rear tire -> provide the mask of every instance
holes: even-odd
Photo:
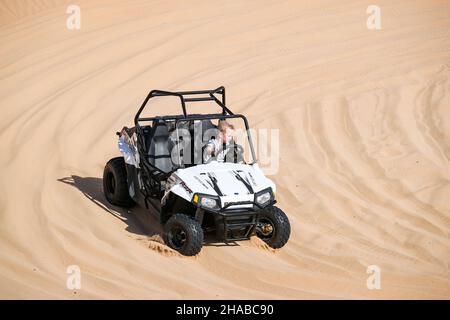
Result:
[[[192,218],[184,214],[174,214],[166,223],[164,229],[165,241],[168,246],[176,250],[186,256],[193,256],[200,252],[203,244],[204,236],[203,230],[200,224]]]
[[[124,159],[123,157],[117,157],[110,160],[106,165],[104,169],[103,180],[103,187],[105,196],[108,202],[114,205],[123,207],[127,208],[131,207],[135,204],[133,200],[129,195],[127,179],[127,174]]]
[[[271,247],[277,249],[283,247],[287,243],[290,236],[290,224],[288,219],[286,215],[282,210],[275,206],[270,207],[265,209],[259,213],[258,221],[258,225],[256,233],[258,237],[264,241]]]

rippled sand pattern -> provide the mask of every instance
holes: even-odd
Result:
[[[2,0],[0,10],[0,298],[214,298],[285,298],[289,299],[328,298],[450,298],[450,1],[377,1],[382,11],[382,30],[366,30],[366,1],[259,1],[257,5],[249,1],[117,1],[76,1],[81,8],[81,30],[68,31],[66,7],[73,1],[41,0],[18,1]],[[208,242],[198,256],[186,259],[164,245],[160,237],[162,229],[155,218],[137,207],[129,211],[109,205],[102,195],[102,171],[107,159],[118,155],[115,132],[125,125],[131,125],[134,114],[149,89],[182,90],[212,88],[225,84],[231,109],[246,114],[253,128],[280,128],[280,170],[272,177],[278,185],[277,200],[292,222],[291,242],[281,250],[272,250],[258,239],[227,245]],[[78,265],[82,274],[80,291],[66,289],[67,266]],[[381,267],[381,290],[369,290],[366,285],[368,265]],[[166,112],[162,107],[153,112]]]

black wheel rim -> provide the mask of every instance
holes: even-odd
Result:
[[[183,247],[187,240],[187,236],[185,231],[179,226],[175,226],[169,231],[168,235],[168,239],[172,247],[176,249],[179,249]]]
[[[112,172],[108,172],[106,178],[106,182],[107,192],[110,194],[114,194],[116,188],[116,184],[114,176]]]
[[[275,224],[269,219],[265,217],[260,219],[259,218],[256,229],[257,236],[262,239],[270,239],[275,233]]]

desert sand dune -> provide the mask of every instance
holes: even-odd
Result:
[[[368,1],[259,1],[257,5],[249,1],[117,1],[14,1],[4,0],[0,2],[0,236],[0,298],[138,298],[212,298],[285,298],[289,299],[334,298],[364,299],[369,298],[450,298],[450,47],[450,1],[378,1],[382,15],[382,30],[366,29]],[[129,124],[149,89],[183,90],[211,88],[226,85],[228,105],[234,110],[246,114],[253,128],[280,128],[280,169],[272,177],[276,183],[278,203],[288,213],[292,227],[291,241],[281,250],[271,250],[256,238],[229,246],[208,242],[198,256],[186,259],[160,242],[161,227],[155,218],[138,208],[127,210],[109,205],[102,194],[102,171],[107,160],[118,155],[116,131]],[[78,4],[81,9],[81,30],[66,29],[67,4]],[[78,265],[82,273],[81,290],[66,289],[67,266]],[[381,290],[368,290],[366,267],[377,264],[381,269]]]

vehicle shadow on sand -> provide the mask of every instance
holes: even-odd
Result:
[[[75,175],[70,175],[72,176],[59,179],[57,179],[58,181],[69,185],[77,189],[88,199],[108,213],[127,224],[126,230],[134,234],[142,236],[147,236],[162,235],[162,227],[156,217],[156,215],[150,214],[144,209],[139,207],[137,205],[131,208],[124,208],[112,205],[106,199],[103,192],[103,183],[101,178],[89,177],[82,177]]]
[[[103,183],[102,178],[90,177],[82,177],[75,175],[58,179],[58,181],[71,186],[77,189],[88,199],[108,213],[127,224],[125,230],[138,236],[138,240],[141,238],[145,238],[150,241],[159,243],[164,246],[169,250],[173,250],[164,244],[163,237],[163,227],[159,221],[158,214],[155,209],[151,208],[147,210],[136,205],[131,208],[124,208],[112,205],[106,199],[103,192]],[[226,246],[239,246],[236,242],[225,243],[217,242],[213,234],[207,233],[205,236],[204,246],[213,246],[217,247]],[[161,251],[161,248],[156,248],[156,251]]]

